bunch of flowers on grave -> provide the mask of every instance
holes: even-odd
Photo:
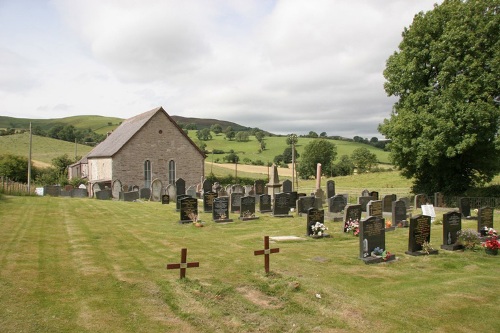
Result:
[[[349,219],[349,220],[345,222],[344,230],[349,233],[351,233],[352,232],[354,236],[358,236],[359,234],[359,220],[356,219],[356,220]]]
[[[481,236],[489,236],[487,237],[497,236],[497,232],[496,230],[492,228],[487,228],[489,227],[485,226],[481,229],[480,235],[481,233]]]
[[[311,225],[311,227],[312,235],[317,236],[323,236],[325,231],[329,229],[322,223],[318,222],[317,222],[313,225]]]
[[[472,229],[463,229],[458,232],[457,242],[462,245],[463,245],[465,249],[473,250],[476,246],[480,244],[480,236],[478,232]]]
[[[202,227],[203,225],[199,220],[199,216],[193,212],[190,212],[188,215],[188,216],[193,223],[194,226],[198,227]]]
[[[497,252],[500,247],[500,243],[497,236],[495,235],[490,237],[486,240],[486,241],[481,244],[483,248],[487,249],[485,250],[495,251]]]
[[[246,218],[251,218],[255,217],[255,214],[251,212],[248,209],[246,212],[245,210],[242,214],[243,217]]]
[[[219,220],[224,220],[228,217],[223,213],[219,215]]]
[[[421,252],[428,254],[430,254],[431,251],[434,251],[434,248],[433,248],[431,243],[426,241],[425,240],[422,244],[422,248]]]
[[[385,224],[385,228],[391,228],[392,226],[392,222],[390,220],[386,220]]]
[[[377,247],[371,252],[371,256],[373,257],[377,257],[381,258],[385,261],[389,260],[390,259],[392,255],[390,252],[383,249],[379,247]]]

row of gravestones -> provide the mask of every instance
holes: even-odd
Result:
[[[69,197],[84,198],[88,197],[88,192],[85,186],[81,187],[75,188],[71,185],[67,185],[63,187],[58,185],[47,185],[43,187],[43,194],[52,196],[57,197],[61,196],[65,197]]]

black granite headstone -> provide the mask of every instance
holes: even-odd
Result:
[[[262,194],[260,195],[259,196],[259,210],[261,213],[270,212],[272,211],[272,201],[271,203],[272,198],[271,195],[267,194]]]
[[[204,212],[212,212],[213,210],[213,202],[216,197],[217,199],[217,193],[210,190],[208,191],[204,191],[203,196],[203,208]]]
[[[306,227],[307,231],[306,233],[308,236],[313,235],[313,231],[311,227],[315,225],[318,222],[322,224],[324,224],[324,211],[322,208],[321,210],[314,208],[309,208],[307,214],[307,220]]]
[[[165,194],[161,196],[161,203],[164,204],[169,204],[170,202],[170,196],[167,194]]]
[[[367,205],[369,201],[374,200],[375,199],[371,196],[362,196],[357,198],[357,203],[362,206],[362,210],[366,212],[367,210]]]
[[[478,228],[478,232],[479,232],[486,227],[487,228],[493,228],[493,208],[489,207],[482,207],[478,209],[478,222],[477,226]]]
[[[189,223],[194,221],[194,216],[198,216],[198,200],[189,196],[180,200],[180,223]]]
[[[95,195],[96,199],[103,200],[108,200],[112,198],[112,190],[110,189],[106,189],[102,190],[95,192]],[[129,201],[133,201],[133,199],[131,200],[127,200]]]
[[[176,192],[177,196],[186,194],[186,187],[185,180],[181,178],[178,178],[175,182]]]
[[[464,197],[459,199],[459,208],[462,215],[462,217],[464,217],[466,218],[471,216],[471,209],[470,198]]]
[[[407,224],[407,208],[405,202],[402,200],[399,200],[392,202],[392,222],[394,226],[398,226],[405,227]]]
[[[289,214],[290,208],[290,194],[288,193],[277,193],[275,196],[274,200],[273,209],[273,216],[281,217],[290,216]]]
[[[390,195],[386,195],[382,198],[383,206],[383,212],[388,212],[388,213],[392,212],[392,202],[397,201],[395,193]]]
[[[123,192],[123,201],[131,202],[136,200],[139,199],[139,192],[137,191],[132,191],[128,192]],[[112,193],[111,189],[106,189],[98,192],[108,192],[109,190],[109,195],[111,199]]]
[[[216,222],[229,222],[233,221],[229,218],[229,197],[225,196],[221,197],[218,197],[214,198],[213,203],[212,219]]]
[[[371,191],[373,192],[370,192],[369,196],[373,197],[373,200],[379,200],[379,192],[375,191]]]
[[[368,216],[373,216],[382,218],[383,216],[382,205],[382,201],[380,200],[371,200],[367,205],[367,210]]]
[[[371,216],[367,218],[360,221],[359,230],[359,250],[360,248],[359,254],[360,258],[366,258],[371,256],[371,252],[376,248],[386,250],[385,245],[385,219]]]
[[[329,212],[332,213],[341,213],[344,209],[347,204],[347,203],[344,196],[342,195],[335,195],[329,198]]]
[[[296,209],[297,213],[300,217],[301,214],[307,214],[307,213],[309,209],[310,208],[314,207],[315,197],[311,196],[302,196],[297,199],[296,204]]]
[[[244,194],[239,192],[237,193],[231,193],[230,197],[231,199],[231,211],[232,213],[236,212],[240,212],[241,206],[241,198],[242,198]]]
[[[326,183],[326,198],[328,199],[334,196],[335,196],[335,182],[332,180],[328,180]]]
[[[211,181],[210,181],[207,179],[206,178],[203,182],[202,186],[203,190],[203,192],[207,192],[212,191],[212,185]]]
[[[458,234],[461,230],[461,213],[454,211],[452,212],[448,212],[443,215],[443,242],[441,246],[442,249],[454,251],[463,247],[457,244]]]
[[[256,180],[254,183],[254,187],[255,195],[258,196],[266,193],[266,185],[264,180]]]
[[[292,190],[292,182],[288,179],[287,179],[283,181],[282,186],[282,191],[285,193],[290,193]]]
[[[243,220],[249,220],[255,219],[259,218],[255,216],[255,197],[253,196],[245,196],[241,198],[240,219]]]
[[[358,221],[358,223],[361,219],[362,211],[361,205],[358,205],[350,204],[345,207],[344,212],[344,224],[345,226],[347,222],[352,221]],[[346,232],[347,231],[344,226],[344,232]]]
[[[181,205],[180,201],[183,199],[188,198],[191,196],[184,194],[180,194],[182,195],[177,195],[176,198],[176,211],[180,211],[180,206],[181,208],[180,203]]]
[[[410,218],[409,238],[408,245],[408,249],[405,253],[412,255],[422,255],[423,246],[424,242],[430,243],[431,225],[431,217],[426,215],[417,215],[417,216]],[[430,254],[435,254],[438,252],[435,250]]]

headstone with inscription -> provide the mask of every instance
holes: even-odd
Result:
[[[243,221],[256,219],[260,218],[255,215],[255,197],[253,196],[245,196],[241,198],[240,215],[239,219],[243,220]]]
[[[390,261],[395,259],[394,255],[382,259],[381,253],[374,253],[374,251],[377,247],[380,251],[386,250],[385,237],[385,219],[373,216],[370,216],[360,221],[359,230],[359,258],[363,260],[366,264],[377,263],[384,261]]]
[[[238,192],[234,192],[230,194],[231,203],[231,207],[230,209],[232,213],[236,212],[240,212],[241,206],[241,198],[243,197],[243,193]]]
[[[373,191],[369,193],[369,196],[373,197],[373,200],[379,200],[379,192],[375,191]]]
[[[288,193],[292,191],[292,182],[288,179],[287,179],[283,181],[282,186],[282,190],[284,193]]]
[[[439,252],[436,250],[429,250],[428,253],[422,251],[424,243],[430,243],[431,225],[431,217],[426,215],[419,215],[410,218],[409,236],[408,245],[408,250],[404,253],[411,255],[437,254]]]
[[[296,204],[298,199],[298,193],[295,191],[291,191],[290,193],[289,191],[290,197],[290,209],[294,209],[296,208]]]
[[[317,209],[313,207],[308,209],[307,216],[306,229],[306,235],[310,236],[315,234],[314,233],[311,227],[317,224],[318,223],[324,224],[324,210],[322,209]],[[328,236],[327,234],[323,234],[321,235],[316,235],[323,237]]]
[[[222,197],[218,197],[214,198],[213,203],[212,219],[216,222],[220,223],[221,222],[232,222],[233,220],[229,218],[229,198],[228,196],[224,196]]]
[[[463,248],[463,246],[457,243],[458,238],[458,234],[461,230],[461,215],[458,211],[446,212],[448,213],[443,214],[443,242],[440,248],[445,250],[454,251]]]
[[[170,202],[170,196],[167,194],[163,194],[161,197],[161,203],[164,204],[169,204]]]
[[[361,205],[353,204],[349,204],[345,207],[344,212],[344,226],[348,223],[347,222],[351,221],[355,221],[359,222],[361,219],[362,213],[362,209]],[[344,227],[344,232],[348,232],[347,231]]]
[[[296,212],[299,217],[303,214],[307,214],[307,213],[309,209],[310,208],[314,207],[315,200],[315,196],[300,196],[296,202]]]
[[[239,184],[234,184],[236,185],[232,185],[231,190],[231,194],[233,193],[237,193],[244,194],[245,192],[244,188],[243,186]]]
[[[478,219],[477,223],[478,231],[479,232],[485,228],[493,228],[493,208],[489,207],[482,207],[478,209]]]
[[[191,196],[184,194],[181,195],[177,195],[176,198],[176,211],[180,211],[181,207],[181,200],[187,198]]]
[[[266,193],[266,188],[265,181],[259,179],[254,182],[254,187],[255,195],[258,196]]]
[[[273,216],[278,217],[291,217],[291,215],[289,215],[290,207],[290,194],[288,193],[276,193],[273,202]]]
[[[176,194],[177,195],[175,186],[171,184],[168,184],[165,189],[165,194],[168,194],[171,199],[176,198]]]
[[[76,188],[71,191],[71,197],[82,198],[88,197],[88,192],[86,188]]]
[[[431,222],[434,222],[436,215],[434,208],[434,206],[429,204],[424,204],[426,205],[421,205],[422,214],[425,215],[430,216],[431,218]]]
[[[342,221],[342,214],[346,205],[347,205],[347,201],[343,195],[334,195],[328,199],[328,211],[331,218],[335,221]]]
[[[213,202],[216,197],[217,197],[217,193],[210,190],[208,191],[204,191],[203,194],[203,211],[206,212],[212,212],[213,210]]]
[[[382,198],[383,206],[383,212],[386,212],[391,213],[392,211],[392,203],[397,200],[397,199],[395,194],[389,194],[391,195],[386,195]]]
[[[367,207],[367,212],[368,216],[373,216],[381,218],[383,217],[382,205],[382,201],[380,200],[372,200],[368,202]]]
[[[268,212],[272,212],[272,199],[271,195],[267,194],[262,194],[260,195],[259,196],[259,212],[264,213]]]
[[[188,223],[192,222],[197,218],[198,214],[198,200],[195,198],[188,196],[186,196],[180,200],[180,218],[179,223]]]
[[[392,222],[394,226],[399,227],[406,227],[408,226],[407,215],[407,208],[405,202],[402,200],[398,200],[393,202],[392,203]]]

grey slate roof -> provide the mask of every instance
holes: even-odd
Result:
[[[161,106],[123,121],[121,125],[117,128],[102,142],[91,151],[86,158],[111,157],[119,151],[157,112],[163,112],[167,117],[179,130],[181,134],[185,136],[192,145],[195,146],[202,156],[206,156],[194,143],[165,111]]]

